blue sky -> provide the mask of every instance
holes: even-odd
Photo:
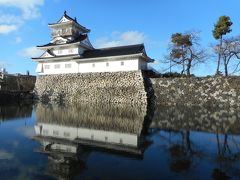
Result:
[[[147,0],[88,0],[0,0],[0,39],[1,43],[0,66],[6,67],[9,72],[13,73],[17,72],[24,73],[29,69],[34,75],[36,64],[29,58],[40,54],[34,47],[37,45],[47,44],[50,40],[50,31],[47,26],[48,23],[53,23],[59,20],[65,9],[71,17],[77,17],[79,23],[92,30],[89,36],[92,43],[96,48],[110,46],[114,46],[138,43],[144,42],[149,56],[157,60],[154,66],[157,70],[164,70],[165,66],[157,62],[167,54],[168,43],[172,33],[183,32],[191,30],[196,30],[201,32],[201,43],[204,48],[208,49],[210,44],[216,42],[212,36],[213,25],[221,15],[229,15],[234,24],[232,27],[232,32],[229,36],[240,35],[240,15],[239,10],[240,4],[240,0],[180,0]],[[215,63],[213,58],[207,64],[196,66],[192,72],[200,76],[215,73]]]

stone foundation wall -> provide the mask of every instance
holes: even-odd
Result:
[[[222,105],[239,106],[240,104],[240,77],[216,77],[212,78],[193,78],[189,79],[175,78],[172,79],[168,78],[155,78],[151,79],[155,93],[156,99],[157,104],[174,105],[178,104],[193,105],[217,105],[224,106]]]
[[[112,73],[106,72],[105,73],[69,74],[50,75],[38,76],[36,81],[35,90],[37,97],[41,100],[45,102],[54,101],[75,103],[90,102],[97,102],[120,103],[143,104],[147,104],[148,97],[153,97],[153,89],[149,88],[149,82],[145,80],[147,79],[142,71],[134,71],[130,72],[116,72]]]

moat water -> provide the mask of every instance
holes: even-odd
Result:
[[[169,106],[158,106],[154,108],[134,107],[111,106],[81,105],[72,107],[66,106],[35,104],[37,105],[12,105],[0,106],[0,179],[100,179],[224,179],[240,179],[240,109],[236,108],[203,107],[197,106],[191,107],[179,106],[175,107]]]

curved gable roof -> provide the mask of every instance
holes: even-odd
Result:
[[[143,53],[142,54],[147,57],[145,58],[152,59],[148,57],[145,50],[144,44],[138,44],[134,45],[122,46],[117,47],[105,48],[99,49],[87,50],[82,54],[82,58],[98,58],[102,57],[117,56],[130,55],[135,54],[139,54]]]

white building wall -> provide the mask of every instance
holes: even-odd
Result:
[[[54,48],[53,53],[58,56],[70,55],[82,53],[83,49],[77,48],[66,48],[68,49],[65,48],[63,49],[55,49]]]
[[[93,62],[78,62],[80,63],[68,61],[66,62],[55,62],[43,63],[39,63],[36,72],[40,75],[57,74],[78,73],[100,72],[109,72],[130,71],[135,71],[139,70],[145,66],[144,62],[140,62],[140,60],[136,59],[132,59],[134,60],[125,60],[97,62],[91,61]]]
[[[78,73],[78,63],[69,61],[67,62],[56,62],[42,63],[42,72],[39,73],[39,75],[55,74],[59,74],[74,73]]]
[[[138,58],[133,60],[126,60],[112,61],[98,62],[80,63],[79,64],[79,73],[97,72],[110,72],[127,71],[132,71],[139,70]]]

